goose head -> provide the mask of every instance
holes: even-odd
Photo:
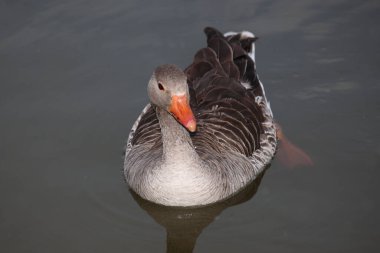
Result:
[[[186,75],[181,69],[174,65],[168,65],[162,65],[156,68],[148,84],[148,95],[152,104],[166,111],[171,115],[190,132],[194,132],[196,129],[196,121],[189,104],[190,98]]]

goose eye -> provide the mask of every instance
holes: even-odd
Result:
[[[163,91],[164,89],[163,85],[159,82],[158,84],[158,88]]]

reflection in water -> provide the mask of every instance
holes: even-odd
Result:
[[[243,203],[251,199],[257,191],[265,171],[264,171],[259,177],[241,191],[232,197],[222,202],[202,207],[192,208],[170,207],[159,205],[143,199],[131,190],[132,195],[139,205],[158,223],[166,228],[167,234],[167,252],[192,252],[195,246],[196,241],[203,229],[213,222],[214,218],[222,212],[225,208]]]

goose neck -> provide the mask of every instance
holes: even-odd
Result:
[[[156,111],[159,122],[161,129],[162,138],[163,146],[163,157],[164,161],[183,160],[183,159],[187,160],[196,159],[198,156],[195,151],[189,132],[169,113],[165,110],[164,110],[156,106]]]

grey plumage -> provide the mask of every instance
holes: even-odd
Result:
[[[248,37],[241,33],[225,36],[215,29],[206,27],[207,43],[208,47],[200,50],[196,53],[193,63],[184,71],[187,77],[188,91],[190,98],[190,104],[197,121],[197,131],[191,134],[168,113],[156,105],[148,105],[137,120],[130,133],[127,145],[124,167],[126,179],[131,188],[144,198],[164,205],[187,206],[209,204],[231,196],[257,177],[270,162],[276,150],[277,141],[276,134],[272,113],[265,97],[265,93],[256,73],[255,61],[252,57],[254,46],[255,37]],[[174,169],[169,173],[170,169],[164,170],[172,164],[164,159],[165,153],[169,148],[162,147],[170,141],[177,142],[178,146],[187,152],[179,159],[194,165],[189,168]],[[168,65],[160,72],[169,72],[154,74],[165,77],[179,74]],[[162,140],[171,134],[164,134],[162,128],[164,124],[175,131],[170,140]],[[182,188],[180,179],[185,181]],[[161,179],[161,174],[167,175]],[[192,178],[187,182],[187,177]]]

